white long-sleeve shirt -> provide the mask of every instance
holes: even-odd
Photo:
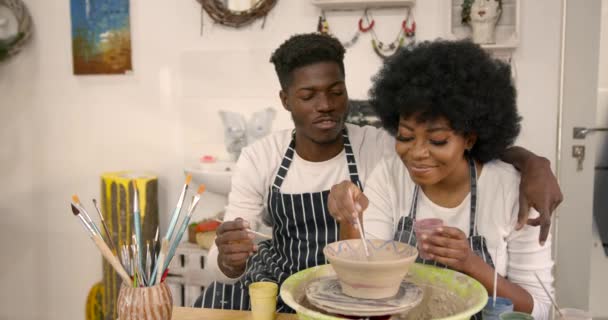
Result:
[[[266,214],[269,189],[273,182],[292,137],[292,130],[286,130],[273,133],[243,149],[237,163],[232,179],[232,185],[224,220],[230,221],[240,217],[249,222],[254,230],[258,230],[262,224],[262,214]],[[295,193],[318,192],[329,190],[334,185],[349,179],[346,156],[344,150],[331,159],[321,162],[312,162],[304,160],[295,153],[287,174],[281,188],[281,193]],[[368,175],[383,156],[394,153],[394,138],[384,131],[370,126],[361,127],[347,124],[348,134],[356,161],[360,181],[364,187]],[[206,268],[211,278],[224,283],[235,283],[239,278],[229,278],[222,273],[217,264],[218,251],[215,245],[210,248]]]
[[[520,175],[512,166],[500,161],[492,161],[484,165],[478,178],[476,221],[478,233],[486,238],[488,250],[500,275],[507,277],[509,281],[520,286],[530,293],[534,300],[532,316],[536,319],[548,319],[551,303],[534,275],[535,271],[546,285],[553,293],[553,283],[551,249],[551,237],[542,247],[538,241],[540,228],[527,226],[518,232],[515,229],[519,207],[519,193]],[[368,238],[393,239],[400,217],[409,214],[415,185],[401,159],[394,152],[381,161],[369,177],[364,192],[369,200],[369,206],[363,216],[364,229]],[[416,219],[439,218],[444,221],[444,225],[458,228],[469,235],[470,207],[470,194],[456,207],[449,209],[433,203],[420,189]],[[534,210],[530,214],[531,219],[540,215]]]

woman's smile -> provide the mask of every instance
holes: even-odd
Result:
[[[425,175],[431,173],[433,169],[437,168],[437,166],[435,165],[430,165],[411,163],[406,164],[406,165],[409,170],[412,174],[413,175]]]

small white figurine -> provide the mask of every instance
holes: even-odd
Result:
[[[220,116],[224,125],[224,134],[226,147],[231,156],[232,160],[236,161],[240,155],[242,148],[260,138],[268,134],[271,130],[272,124],[275,114],[275,110],[271,108],[268,108],[254,113],[248,123],[242,114],[228,111],[220,111]]]
[[[254,113],[250,119],[247,124],[247,143],[250,144],[256,140],[265,136],[270,133],[275,114],[275,110],[271,108],[267,108],[265,109]]]
[[[502,0],[465,0],[462,5],[462,24],[470,24],[472,31],[472,41],[479,44],[493,44],[496,42],[495,37],[495,29],[502,12]]]
[[[220,116],[224,125],[224,137],[227,150],[231,156],[232,160],[236,161],[240,155],[242,148],[246,146],[247,143],[246,132],[247,134],[245,118],[239,113],[226,111],[220,111]]]

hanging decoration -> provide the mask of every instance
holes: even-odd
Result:
[[[28,41],[30,39],[33,29],[32,19],[24,2],[20,0],[0,0],[0,62],[4,61],[20,52],[20,51]]]
[[[263,19],[261,26],[262,30],[265,25],[267,15],[275,6],[278,0],[256,0],[251,2],[252,5],[247,10],[239,11],[234,10],[228,5],[231,4],[223,0],[195,0],[201,4],[201,36],[203,32],[203,11],[206,11],[210,18],[216,23],[229,27],[238,28],[246,26],[252,23],[258,19]]]
[[[408,7],[406,16],[401,25],[395,40],[387,44],[379,40],[378,36],[373,28],[370,28],[372,37],[372,41],[371,41],[374,51],[380,58],[385,59],[389,57],[395,53],[406,44],[406,39],[408,44],[412,44],[415,43],[416,29],[416,23],[411,13],[411,8]],[[373,26],[374,19],[370,12],[366,10],[364,16],[367,23]]]
[[[358,28],[352,37],[347,41],[340,41],[345,48],[349,48],[353,46],[359,39],[361,34],[370,31],[374,26],[374,20],[365,27],[363,20],[367,12],[367,8],[363,14],[360,18],[358,22]],[[332,35],[337,38],[336,36],[332,34],[324,11],[324,9],[319,17],[317,28],[317,31],[320,33]]]

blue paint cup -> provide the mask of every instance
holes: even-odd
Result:
[[[500,320],[499,316],[503,313],[508,312],[513,312],[513,303],[509,299],[497,296],[495,306],[494,303],[493,297],[489,297],[488,301],[486,305],[482,311],[482,320]]]

